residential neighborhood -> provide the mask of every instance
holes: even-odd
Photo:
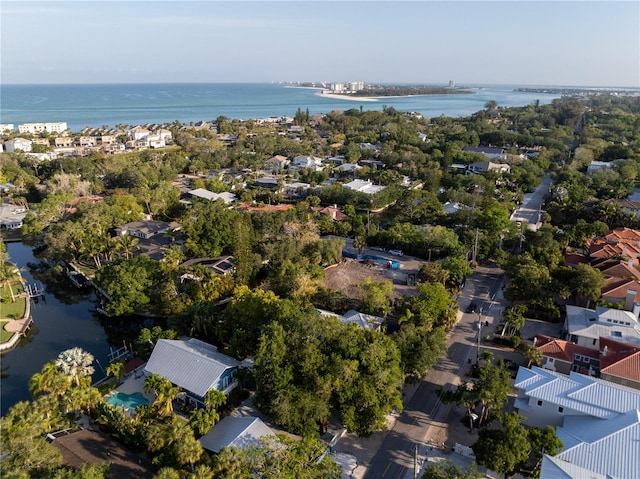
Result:
[[[31,400],[14,403],[2,419],[3,463],[38,478],[59,470],[105,467],[120,477],[249,477],[287,470],[272,477],[432,478],[449,469],[453,477],[569,479],[602,478],[637,479],[640,424],[640,221],[635,206],[640,185],[640,139],[634,126],[640,112],[633,98],[604,94],[519,107],[490,105],[470,116],[428,118],[387,108],[375,112],[356,108],[312,115],[299,109],[294,116],[245,120],[205,117],[196,122],[105,126],[72,133],[65,122],[1,125],[0,230],[3,240],[33,250],[34,263],[16,265],[2,245],[3,344],[15,334],[28,338],[26,305],[43,298],[21,281],[21,268],[32,268],[64,297],[92,297],[96,321],[123,345],[110,349],[108,364],[77,346],[59,352],[28,382]],[[335,92],[360,91],[357,84],[334,84]],[[47,466],[35,466],[36,450],[43,451]],[[101,448],[120,458],[107,466]]]

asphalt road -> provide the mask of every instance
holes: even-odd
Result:
[[[416,446],[423,450],[429,445],[442,445],[443,442],[455,440],[449,433],[449,423],[456,419],[451,417],[451,410],[454,406],[442,403],[437,393],[441,390],[451,390],[455,388],[470,365],[469,361],[475,362],[478,349],[477,332],[478,313],[462,313],[459,321],[449,334],[447,355],[435,365],[405,404],[404,410],[370,462],[364,477],[373,479],[386,478],[400,479],[411,475],[414,467],[414,453]],[[494,267],[479,267],[468,280],[458,299],[461,311],[465,311],[468,305],[472,300],[482,307],[482,320],[497,324],[499,311],[496,302],[492,301],[502,284],[502,271]],[[454,445],[447,443],[447,448]]]
[[[547,173],[543,178],[542,182],[533,193],[528,193],[524,195],[522,204],[519,208],[515,210],[511,217],[511,221],[519,221],[527,225],[527,227],[533,230],[537,230],[537,226],[540,221],[541,208],[544,201],[544,197],[549,191],[552,182],[550,177]]]

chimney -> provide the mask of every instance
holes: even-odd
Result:
[[[625,299],[624,308],[627,311],[633,311],[636,293],[636,291],[632,289],[628,289],[627,292]]]
[[[605,345],[603,349],[601,354],[602,354],[603,357],[606,357],[607,355],[607,351],[608,347]]]
[[[536,346],[537,340],[537,336],[534,336],[533,341],[533,345]]]
[[[629,267],[633,267],[633,260],[634,262],[633,258],[629,258],[627,261],[628,268]]]

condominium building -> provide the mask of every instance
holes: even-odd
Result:
[[[66,122],[52,122],[50,123],[30,123],[20,124],[18,127],[18,131],[21,133],[38,134],[43,132],[56,133],[60,134],[65,132],[68,128]]]

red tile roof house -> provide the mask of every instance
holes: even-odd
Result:
[[[614,258],[599,260],[592,263],[591,266],[601,271],[604,277],[611,277],[633,279],[640,279],[640,270],[633,266],[633,261],[630,259],[626,261],[622,261]]]
[[[543,335],[534,335],[534,344],[542,354],[543,358],[541,367],[547,369],[565,374],[569,374],[570,371],[574,371],[588,375],[595,375],[599,369],[600,365],[599,360],[599,351],[567,341]]]
[[[600,352],[600,377],[605,380],[636,389],[640,390],[640,346],[630,344],[606,338],[600,338],[600,344],[602,349]]]
[[[334,205],[333,207],[323,207],[312,208],[312,211],[316,212],[322,215],[329,215],[335,221],[341,221],[348,220],[349,216],[344,213]]]
[[[607,232],[602,238],[598,238],[587,242],[591,262],[597,259],[606,258],[610,258],[614,256],[620,256],[635,259],[640,255],[640,231],[635,230],[628,228],[617,228]]]
[[[614,383],[640,390],[640,346],[618,341],[600,336],[599,342],[601,349],[597,350],[578,345],[570,342],[543,335],[534,335],[534,343],[543,356],[542,368],[566,374],[573,371],[588,375],[593,375]]]
[[[640,281],[633,279],[614,277],[608,277],[606,281],[605,285],[602,289],[602,299],[613,304],[624,304],[624,309],[628,311],[633,311],[635,304],[640,303]]]

